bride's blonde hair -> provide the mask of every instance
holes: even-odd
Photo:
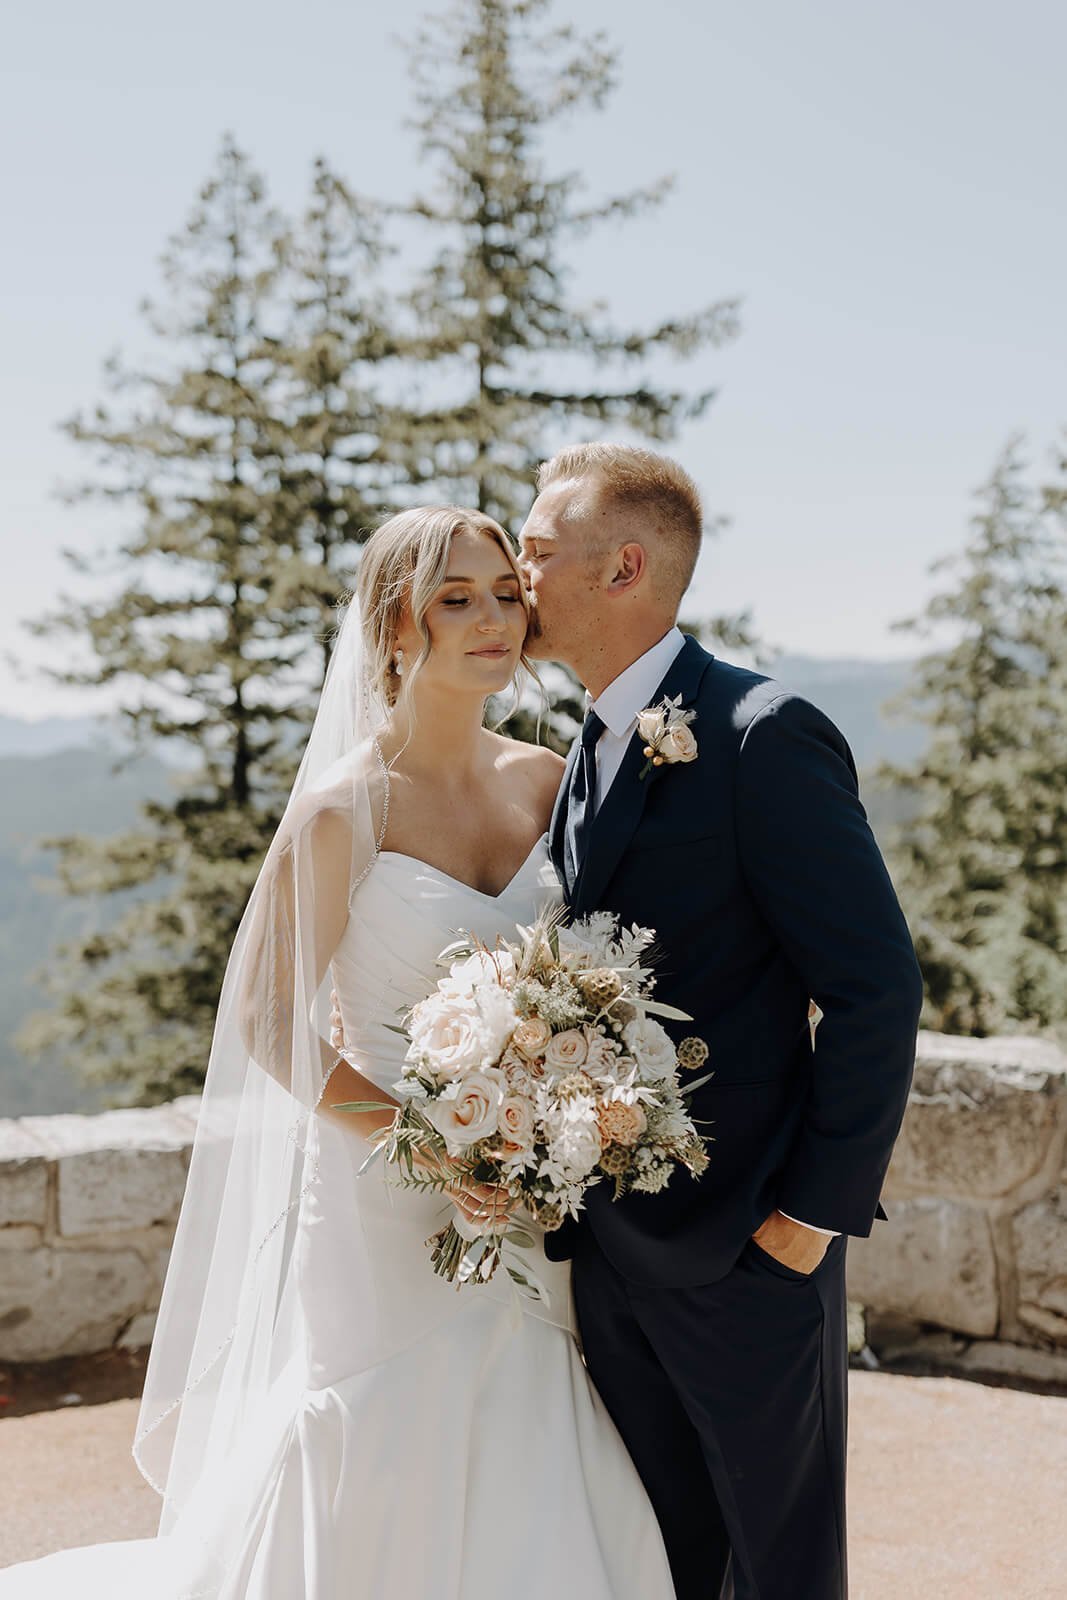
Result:
[[[508,536],[498,523],[483,513],[455,506],[417,507],[394,515],[376,529],[362,549],[356,589],[361,614],[366,671],[372,695],[390,709],[400,701],[413,711],[410,702],[413,684],[431,651],[431,640],[425,617],[431,601],[445,580],[453,538],[461,531],[482,532],[496,541],[519,582],[519,593],[528,624],[531,612],[526,591]],[[394,665],[395,642],[406,599],[409,604],[414,624],[423,641],[422,653],[400,676]],[[523,650],[519,665],[539,683],[536,671]]]

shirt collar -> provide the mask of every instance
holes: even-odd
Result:
[[[591,705],[611,733],[620,739],[631,731],[639,712],[646,708],[673,661],[685,644],[685,634],[675,625],[667,634],[620,673],[593,702],[586,696],[586,709]]]

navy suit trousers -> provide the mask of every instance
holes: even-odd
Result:
[[[845,1519],[847,1352],[845,1281],[846,1236],[834,1237],[815,1272],[805,1275],[790,1269],[749,1240],[731,1269],[716,1281],[679,1288],[638,1284],[623,1277],[602,1253],[590,1228],[582,1228],[572,1268],[575,1306],[587,1367],[649,1491],[664,1537],[678,1600],[844,1600],[847,1593]]]

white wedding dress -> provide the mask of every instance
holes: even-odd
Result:
[[[307,1342],[298,1370],[282,1375],[254,1429],[225,1461],[205,1470],[189,1505],[166,1537],[78,1547],[0,1571],[0,1600],[32,1600],[76,1594],[113,1600],[440,1600],[674,1600],[660,1529],[636,1471],[581,1361],[570,1324],[569,1265],[548,1262],[539,1240],[521,1256],[549,1293],[549,1311],[519,1294],[502,1268],[489,1284],[457,1289],[432,1275],[424,1240],[451,1214],[441,1197],[390,1186],[380,1161],[356,1179],[366,1146],[327,1119],[314,1118],[320,1176],[300,1210],[295,1241]],[[351,917],[331,965],[349,1045],[381,1088],[396,1082],[406,1043],[394,1030],[401,1014],[434,986],[439,951],[464,928],[491,944],[560,893],[543,837],[508,886],[495,898],[411,857],[384,850],[357,892],[360,915]],[[350,1302],[353,1251],[375,1287],[373,1313]],[[345,1226],[358,1181],[362,1227]]]

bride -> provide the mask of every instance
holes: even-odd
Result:
[[[546,828],[563,763],[553,753],[499,736],[484,727],[485,703],[523,668],[529,603],[505,533],[484,514],[433,507],[395,515],[368,540],[296,783],[245,913],[226,970],[187,1183],[149,1361],[134,1446],[136,1464],[163,1499],[157,1538],[79,1547],[0,1571],[0,1600],[27,1600],[70,1593],[126,1600],[530,1600],[548,1594],[592,1600],[672,1600],[674,1592],[658,1525],[638,1475],[580,1359],[574,1336],[568,1264],[548,1262],[541,1244],[505,1247],[545,1298],[522,1294],[502,1267],[489,1283],[457,1288],[432,1274],[425,1242],[455,1209],[476,1226],[503,1220],[504,1191],[465,1184],[448,1195],[399,1187],[381,1160],[360,1171],[389,1110],[344,1110],[345,1104],[390,1101],[406,1048],[398,1023],[441,973],[435,958],[462,928],[490,944],[562,897],[547,851]],[[335,990],[345,1056],[331,1047],[330,989]]]

